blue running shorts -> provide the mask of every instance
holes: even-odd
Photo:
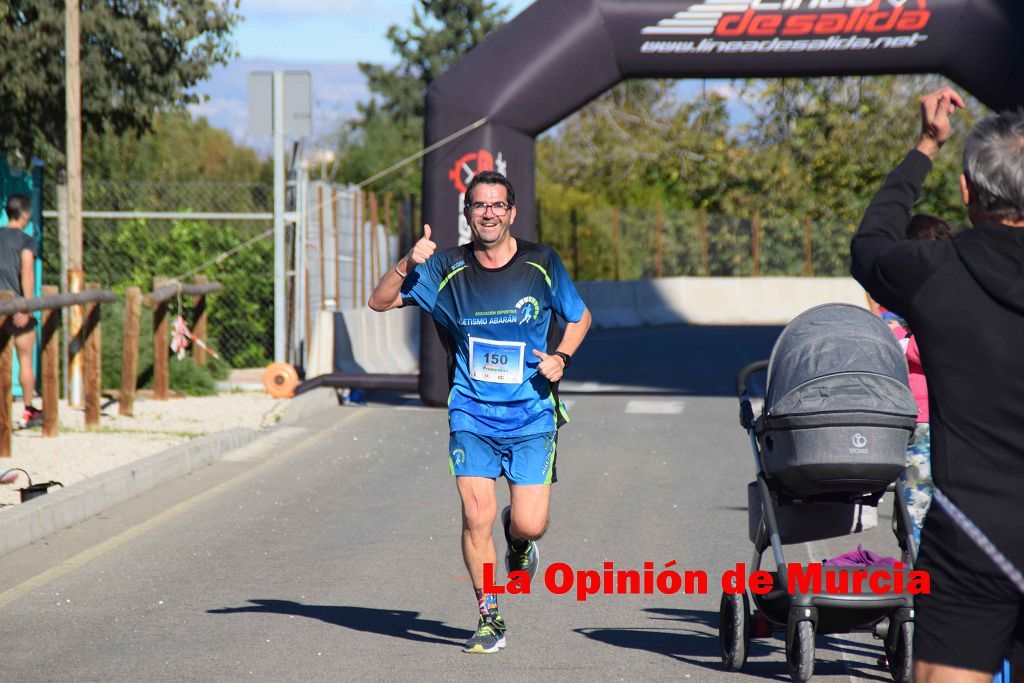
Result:
[[[496,479],[503,475],[510,483],[521,485],[551,484],[558,480],[555,471],[557,432],[503,438],[478,435],[465,431],[458,431],[450,433],[449,464],[451,473],[455,476],[472,476]]]

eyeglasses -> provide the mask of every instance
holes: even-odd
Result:
[[[511,206],[504,202],[498,202],[491,204],[480,202],[473,202],[470,206],[471,212],[476,215],[482,215],[486,213],[488,209],[492,210],[494,216],[501,217],[507,214],[511,208]]]

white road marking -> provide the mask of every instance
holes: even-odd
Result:
[[[684,411],[684,402],[679,400],[630,400],[627,404],[625,410],[626,414],[642,414],[673,415],[682,414]]]

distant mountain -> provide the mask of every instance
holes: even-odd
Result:
[[[278,69],[310,72],[312,79],[313,103],[313,134],[306,144],[330,146],[330,141],[338,127],[345,119],[354,115],[356,102],[368,99],[369,93],[362,75],[354,63],[336,63],[286,62],[252,59],[240,59],[227,66],[215,68],[210,79],[194,89],[197,93],[208,96],[208,100],[189,108],[194,117],[205,117],[213,126],[226,130],[237,143],[249,146],[263,153],[270,153],[271,139],[250,136],[247,129],[248,119],[247,86],[248,74],[253,71],[271,71]]]

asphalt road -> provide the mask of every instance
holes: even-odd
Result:
[[[735,367],[761,353],[773,337],[761,330],[744,341],[694,341],[692,328],[661,328],[647,337],[646,353],[624,354],[634,371],[620,376],[656,394],[625,393],[589,375],[588,364],[614,357],[626,338],[644,345],[644,335],[595,335],[577,369],[579,391],[570,394],[572,421],[561,433],[551,529],[541,543],[542,565],[564,562],[575,570],[600,569],[607,560],[620,569],[642,569],[644,562],[706,572],[708,592],[685,595],[554,595],[537,580],[530,595],[504,596],[499,601],[509,627],[508,648],[498,655],[465,655],[460,647],[475,625],[475,599],[459,554],[459,508],[446,460],[446,414],[401,399],[343,408],[231,455],[226,460],[0,560],[1,678],[14,681],[135,681],[508,680],[684,680],[703,681],[788,680],[781,639],[756,641],[743,673],[724,672],[718,656],[717,630],[720,576],[737,562],[749,562],[745,488],[754,470],[746,436],[737,426],[735,398],[696,395],[689,385],[672,387],[659,352],[690,348],[721,349],[714,360],[682,355],[677,374],[709,377],[707,366]],[[890,680],[876,662],[882,648],[867,635],[819,637],[815,681]],[[861,543],[884,554],[896,554],[886,515],[875,532],[790,547],[790,560],[835,556]]]

